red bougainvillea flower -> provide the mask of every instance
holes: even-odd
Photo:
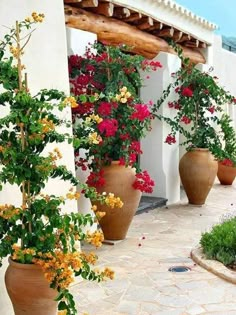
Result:
[[[111,113],[112,107],[111,103],[107,102],[101,102],[101,103],[98,108],[98,114],[102,116],[109,116]]]
[[[176,141],[175,137],[170,134],[166,137],[165,143],[170,144],[176,143]]]
[[[133,112],[130,118],[133,119],[137,119],[141,121],[143,121],[147,118],[150,117],[150,112],[148,106],[144,104],[137,104],[133,107],[135,108],[135,112]]]
[[[186,116],[184,116],[181,118],[181,122],[185,123],[183,124],[187,124],[191,123],[191,119]]]
[[[133,141],[130,146],[129,148],[132,152],[133,151],[137,154],[141,154],[143,153],[141,149],[141,145],[139,141]]]
[[[131,153],[129,156],[129,163],[131,166],[136,162],[137,156],[135,153]]]
[[[100,187],[104,186],[105,183],[105,179],[103,177],[104,172],[103,170],[99,170],[101,171],[94,173],[96,172],[91,172],[87,179],[86,184],[87,182],[88,186],[97,188]]]
[[[223,165],[232,167],[234,164],[230,159],[225,159],[221,161],[222,166]]]
[[[212,115],[214,113],[216,108],[214,107],[216,106],[212,106],[208,108],[208,110]]]
[[[192,89],[188,87],[184,87],[181,92],[182,96],[188,97],[192,97],[193,95],[193,90]]]
[[[114,136],[118,128],[118,123],[116,119],[105,119],[97,125],[99,132],[103,134],[104,132],[106,137]]]
[[[147,171],[144,171],[141,173],[136,174],[136,179],[132,186],[133,186],[134,189],[137,189],[141,191],[142,192],[148,193],[152,193],[153,192],[154,182],[150,177]]]
[[[233,98],[232,101],[234,103],[236,103],[236,98]]]

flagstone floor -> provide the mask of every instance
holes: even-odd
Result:
[[[115,272],[115,280],[100,283],[79,281],[72,287],[72,291],[76,298],[79,314],[100,315],[195,315],[199,314],[220,315],[236,315],[236,286],[219,278],[195,264],[189,257],[191,249],[197,246],[202,232],[207,231],[214,223],[218,222],[222,214],[236,210],[236,185],[228,187],[215,184],[208,197],[206,205],[200,207],[188,205],[186,198],[177,204],[143,213],[135,216],[126,239],[113,245],[104,245],[97,252],[101,266],[110,266]],[[191,271],[180,273],[173,273],[168,271],[169,267],[183,265],[191,268]]]

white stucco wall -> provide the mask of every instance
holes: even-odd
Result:
[[[34,11],[45,14],[45,21],[41,24],[36,25],[36,30],[34,31],[23,58],[23,62],[27,67],[29,86],[32,93],[36,92],[42,88],[55,88],[69,93],[69,85],[67,65],[67,58],[66,35],[64,17],[64,8],[62,0],[42,0],[38,1],[26,0],[0,0],[0,39],[4,35],[7,29],[1,25],[9,26],[13,26],[16,20],[22,20]],[[1,306],[0,315],[13,315],[11,304],[5,290],[4,279],[4,268],[0,268],[0,304]],[[74,172],[74,161],[73,148],[65,143],[61,145],[57,145],[60,149],[63,155],[62,163]],[[0,203],[20,203],[19,194],[15,188],[9,186],[0,193]],[[70,186],[64,183],[53,180],[48,186],[47,192],[52,192],[59,195],[64,195]],[[72,209],[76,210],[76,202],[70,201],[67,205],[67,209]],[[63,113],[63,117],[70,119],[70,109]],[[1,115],[4,114],[1,107]]]
[[[155,187],[152,196],[159,197],[163,197],[167,199],[169,204],[176,202],[180,199],[180,186],[178,170],[179,154],[178,137],[176,143],[176,144],[169,145],[165,143],[165,139],[170,132],[170,128],[165,122],[161,122],[156,119],[153,122],[151,132],[141,141],[144,154],[141,157],[141,169],[147,169],[150,175],[155,180]],[[150,73],[150,79],[145,81],[146,85],[141,90],[141,98],[147,103],[150,99],[155,103],[162,94],[162,92],[169,85],[171,78],[171,73],[176,72],[179,68],[181,64],[180,59],[175,55],[164,53],[159,53],[155,60],[158,60],[162,64],[162,68]],[[173,111],[167,106],[168,102],[173,100],[176,95],[173,90],[168,98],[161,107],[159,113],[165,116],[169,116],[173,115]]]

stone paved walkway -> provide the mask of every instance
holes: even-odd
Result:
[[[116,273],[115,280],[101,283],[79,282],[71,288],[76,298],[80,315],[84,313],[91,315],[194,315],[198,314],[221,315],[236,315],[236,286],[223,280],[194,264],[189,255],[192,248],[198,245],[201,233],[209,229],[211,225],[217,222],[222,214],[236,210],[236,186],[228,187],[215,184],[208,198],[206,205],[200,207],[188,205],[186,199],[177,204],[164,208],[155,210],[135,216],[126,240],[119,242],[113,246],[105,245],[97,251],[100,264],[111,267]],[[190,267],[191,271],[183,273],[170,273],[167,268],[177,265],[182,265]],[[231,205],[235,202],[235,207]]]

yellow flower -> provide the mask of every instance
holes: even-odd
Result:
[[[127,103],[127,98],[126,97],[122,97],[120,100],[121,103]]]
[[[107,197],[105,199],[105,203],[112,208],[117,207],[117,208],[121,208],[123,206],[123,202],[121,201],[120,197],[115,197],[114,194],[110,193],[109,193]]]
[[[25,17],[25,22],[29,22],[30,24],[31,20],[32,22],[31,17],[27,17],[26,19]]]
[[[66,97],[63,102],[64,105],[66,106],[70,106],[71,108],[75,108],[79,106],[76,100],[73,96],[68,96],[70,97]]]
[[[121,95],[116,94],[115,99],[118,101],[120,101]]]
[[[104,120],[100,117],[98,116],[100,115],[95,115],[93,114],[88,117],[92,120],[93,120],[98,123],[102,122]]]
[[[97,134],[97,132],[92,132],[94,133],[90,133],[88,137],[90,143],[94,144],[98,144],[100,143],[102,139],[101,139],[100,135]]]
[[[130,92],[126,92],[125,97],[127,98],[131,97],[131,93]]]
[[[125,86],[123,87],[119,90],[122,94],[122,92],[125,93],[127,92],[127,87]]]

